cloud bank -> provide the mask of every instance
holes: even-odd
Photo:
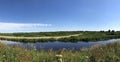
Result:
[[[34,24],[30,23],[6,23],[0,22],[0,30],[4,31],[5,30],[19,30],[26,29],[27,30],[28,29],[39,28],[48,27],[52,25],[50,24],[36,24],[32,23]]]

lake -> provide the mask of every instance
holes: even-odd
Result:
[[[75,43],[69,42],[61,42],[57,41],[51,42],[43,42],[29,43],[17,42],[4,40],[2,41],[1,42],[9,46],[11,46],[20,47],[18,46],[23,47],[27,49],[33,49],[34,48],[39,51],[40,50],[46,50],[46,51],[51,49],[55,51],[60,49],[64,49],[62,48],[66,49],[70,50],[68,49],[72,50],[70,49],[77,51],[83,48],[88,48],[94,45],[101,44],[99,45],[104,44],[105,44],[113,42],[120,41],[120,39],[109,39],[111,40],[97,41],[98,42],[91,41],[87,42],[79,41]]]

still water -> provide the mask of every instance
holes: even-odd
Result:
[[[88,48],[94,45],[101,44],[107,44],[108,43],[120,41],[120,39],[111,39],[109,40],[99,41],[95,42],[91,41],[87,42],[79,41],[75,43],[69,42],[61,42],[57,41],[51,42],[43,42],[29,43],[17,42],[4,40],[2,41],[1,42],[9,46],[13,46],[20,47],[18,46],[23,47],[27,49],[33,49],[34,48],[39,51],[40,50],[46,50],[46,51],[50,49],[54,50],[55,51],[61,49],[65,48],[63,49],[69,49],[76,50],[76,51],[81,49],[82,48]]]

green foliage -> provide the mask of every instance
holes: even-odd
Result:
[[[32,32],[26,33],[28,32],[24,33],[0,33],[0,35],[7,36],[14,36],[27,37],[36,37],[49,36],[61,36],[65,35],[78,34],[83,31],[61,31],[59,32]]]
[[[77,51],[67,50],[63,50],[61,54],[63,56],[62,58],[63,62],[120,62],[120,47],[119,49],[120,45],[120,42],[115,42],[117,43],[111,43],[104,45],[96,45],[91,47],[90,49],[82,51]],[[54,51],[50,50],[48,52],[46,51],[40,50],[42,51],[36,51],[35,49],[31,50],[27,50],[23,48],[19,47],[9,47],[5,45],[0,43],[0,62],[57,62],[57,60],[56,55],[58,51]]]
[[[27,33],[0,33],[0,36],[16,36],[13,38],[11,38],[7,37],[9,38],[5,37],[0,37],[1,40],[9,40],[23,42],[40,42],[55,41],[62,41],[66,42],[70,41],[68,42],[72,41],[70,42],[85,41],[86,42],[91,41],[106,40],[111,39],[120,38],[120,33],[118,30],[117,32],[113,30],[112,31],[110,30],[108,31],[99,31],[101,32],[97,31],[83,31],[85,32],[81,31],[77,31],[65,32],[41,32]],[[65,36],[74,35],[75,34],[82,34],[78,36],[65,37],[57,38],[54,37]],[[52,37],[50,38],[36,38],[37,37]],[[15,38],[16,37],[25,37],[25,38]],[[30,38],[26,38],[27,37],[32,37]],[[32,38],[33,36],[34,38]]]

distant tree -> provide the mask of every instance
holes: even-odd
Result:
[[[115,35],[115,30],[110,30],[109,28],[108,33],[110,35]]]
[[[113,32],[115,32],[115,30],[110,31]]]
[[[111,33],[113,35],[115,35],[115,30],[112,30]]]
[[[108,31],[109,32],[111,32],[110,28]]]
[[[99,31],[102,32],[106,32],[103,30]]]

